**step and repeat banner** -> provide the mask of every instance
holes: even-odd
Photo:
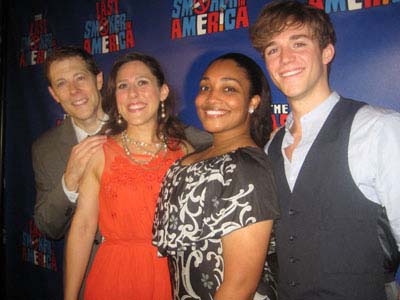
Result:
[[[6,249],[6,277],[7,299],[22,299],[53,300],[62,299],[63,241],[50,240],[38,231],[33,219],[35,196],[33,173],[31,163],[31,144],[40,134],[59,123],[64,117],[63,111],[49,95],[43,73],[43,61],[54,47],[62,45],[79,45],[94,55],[106,78],[113,62],[119,56],[130,51],[141,51],[156,57],[163,66],[171,88],[179,100],[178,111],[180,117],[184,122],[201,128],[193,103],[198,89],[199,78],[210,60],[225,52],[240,52],[251,56],[265,69],[262,58],[250,45],[248,29],[268,0],[69,0],[65,1],[47,0],[20,0],[10,1],[7,13],[6,108],[4,226]],[[329,13],[335,26],[337,34],[336,56],[330,74],[332,88],[338,91],[341,95],[400,111],[399,79],[400,75],[400,0],[309,0],[310,3]],[[284,123],[289,110],[285,97],[271,84],[273,99],[274,124],[279,127]]]

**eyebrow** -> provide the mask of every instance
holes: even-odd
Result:
[[[220,79],[223,81],[234,81],[238,83],[239,85],[240,83],[240,81],[238,79],[229,77],[224,77]],[[210,80],[209,77],[202,77],[201,81],[206,80],[204,81],[208,81]]]
[[[289,37],[289,40],[292,41],[297,40],[302,38],[311,39],[311,36],[306,34],[296,34],[298,35],[293,35]],[[271,42],[267,43],[268,44],[264,47],[267,48],[277,43],[273,40]]]

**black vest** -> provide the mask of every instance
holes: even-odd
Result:
[[[325,122],[305,159],[292,192],[290,191],[285,174],[283,157],[281,151],[284,129],[280,129],[269,148],[269,155],[275,172],[281,211],[281,218],[276,222],[275,227],[279,268],[279,283],[278,292],[279,300],[295,299],[314,300],[379,300],[386,299],[384,289],[383,253],[378,240],[377,225],[379,215],[382,210],[381,206],[369,200],[363,195],[354,182],[350,172],[348,160],[348,145],[351,127],[355,114],[364,104],[359,102],[341,99],[335,106]]]

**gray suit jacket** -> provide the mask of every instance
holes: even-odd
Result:
[[[61,181],[63,175],[72,149],[78,142],[72,124],[71,119],[67,118],[58,126],[51,129],[46,132],[33,143],[32,148],[32,160],[36,186],[36,201],[34,213],[35,222],[39,230],[51,238],[56,239],[60,239],[67,235],[68,231],[76,205],[69,200],[64,192]],[[94,242],[83,284],[80,292],[79,299],[83,299],[84,284],[95,254],[100,243],[101,234],[97,234],[96,238]]]
[[[36,186],[36,201],[34,215],[35,222],[40,231],[49,237],[55,239],[63,238],[68,231],[71,219],[77,205],[71,202],[64,193],[61,182],[70,154],[72,147],[78,143],[72,124],[71,119],[67,118],[58,126],[49,130],[33,143],[32,150],[32,160]]]

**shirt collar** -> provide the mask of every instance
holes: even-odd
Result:
[[[337,92],[333,92],[328,96],[329,97],[311,111],[301,117],[300,121],[304,132],[304,127],[311,123],[313,124],[313,127],[317,127],[320,129],[327,118],[329,114],[340,98],[339,94]],[[285,126],[286,132],[290,129],[293,124],[293,116],[292,112],[290,112],[286,121]]]
[[[89,134],[83,129],[77,126],[73,118],[71,117],[72,126],[73,126],[78,142],[79,143],[84,139],[90,135],[95,135],[99,133],[103,126],[109,118],[108,115],[104,114],[104,117],[99,124],[98,128],[93,132]]]

